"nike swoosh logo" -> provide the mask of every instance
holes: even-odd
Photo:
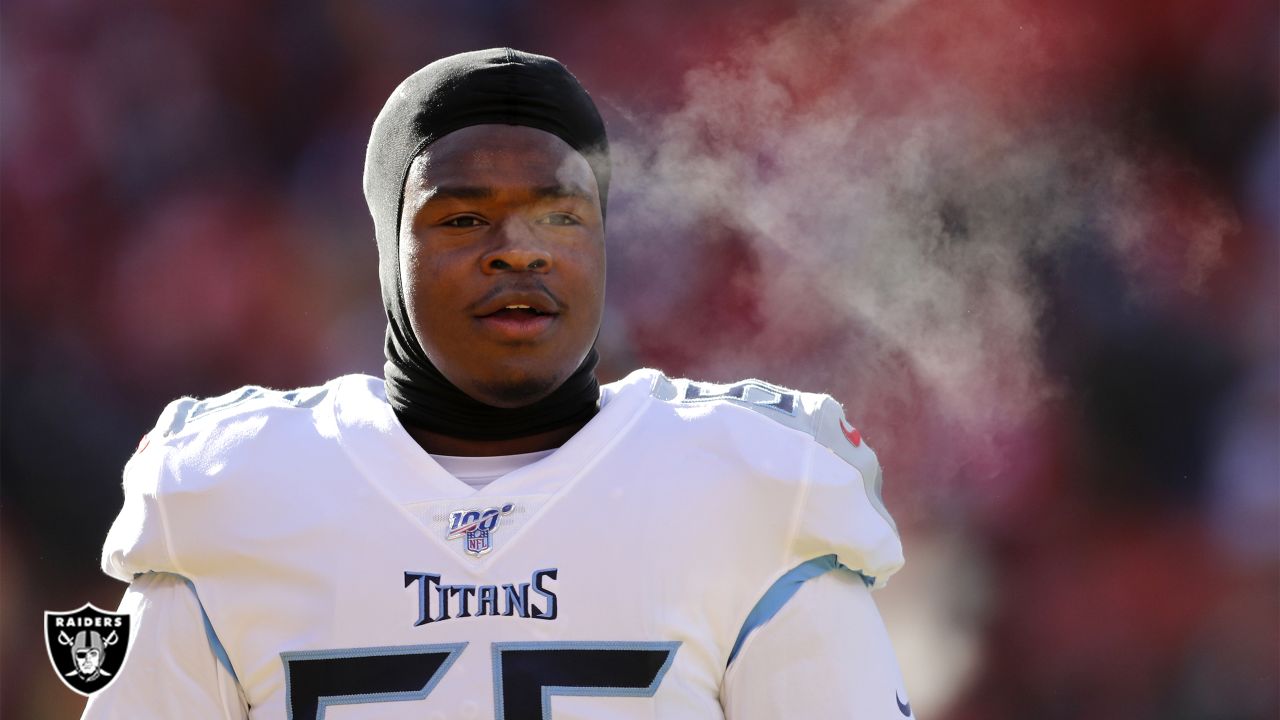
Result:
[[[904,703],[900,698],[896,692],[895,694],[895,698],[899,710],[904,717],[912,717],[912,710],[909,702]]]
[[[847,440],[855,447],[859,447],[862,441],[859,431],[852,426],[848,425],[843,417],[839,421],[840,427]]]

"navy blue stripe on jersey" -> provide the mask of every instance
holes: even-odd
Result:
[[[675,658],[680,642],[593,642],[547,641],[492,643],[495,704],[495,717],[499,720],[551,720],[551,696],[628,697],[652,697]]]
[[[289,720],[322,720],[329,705],[374,703],[421,700],[427,696],[462,652],[468,643],[360,648],[355,649],[282,652]]]
[[[809,560],[788,571],[772,584],[748,614],[731,650],[726,666],[731,665],[749,634],[772,619],[798,591],[805,582],[834,570],[840,570],[856,574],[869,586],[874,585],[874,578],[850,569],[838,562],[836,554],[831,554]]]

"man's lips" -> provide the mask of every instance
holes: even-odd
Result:
[[[517,291],[499,290],[480,302],[476,310],[476,320],[490,333],[504,340],[513,341],[527,341],[535,339],[553,325],[559,317],[561,306],[549,293],[534,291]]]
[[[522,313],[535,316],[542,315],[559,315],[562,308],[557,299],[548,292],[537,290],[509,290],[495,289],[475,304],[475,316],[481,318],[502,314]]]
[[[491,334],[502,340],[509,341],[530,341],[535,339],[551,327],[557,320],[558,316],[552,315],[539,315],[531,313],[506,311],[500,312],[478,318],[478,322]]]

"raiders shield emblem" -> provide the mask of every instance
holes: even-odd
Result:
[[[128,614],[107,612],[87,603],[77,610],[66,612],[45,612],[46,646],[50,660],[58,676],[71,690],[87,697],[103,689],[113,681],[126,659],[130,633],[130,618]]]

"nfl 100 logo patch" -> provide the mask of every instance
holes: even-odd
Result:
[[[114,613],[102,610],[91,604],[87,603],[77,610],[65,612],[45,612],[46,647],[51,662],[59,677],[68,688],[87,697],[103,689],[115,679],[127,656],[130,633],[130,616],[126,613]]]
[[[479,509],[468,509],[452,511],[449,517],[449,528],[446,540],[465,538],[465,552],[476,557],[482,556],[492,549],[492,536],[499,524],[501,518],[512,513],[514,509],[514,503],[508,503],[504,505]]]

